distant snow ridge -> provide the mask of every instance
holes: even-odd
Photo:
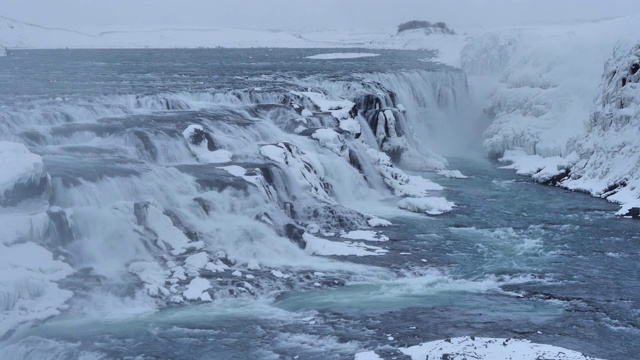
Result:
[[[328,53],[324,54],[320,54],[305,57],[311,59],[326,60],[341,59],[350,59],[368,57],[374,57],[379,56],[379,54],[371,53]]]

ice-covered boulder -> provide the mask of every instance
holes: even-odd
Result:
[[[183,136],[187,140],[190,149],[198,159],[200,162],[211,163],[227,163],[231,161],[232,153],[226,149],[218,149],[213,138],[201,125],[189,125],[183,132]]]
[[[23,144],[11,142],[0,141],[0,167],[3,169],[0,172],[0,206],[13,206],[25,200],[37,198],[44,196],[48,191],[50,187],[50,178],[44,169],[44,165],[41,157],[30,152]]]
[[[425,213],[431,215],[440,215],[444,213],[452,211],[455,205],[453,202],[449,202],[445,197],[420,197],[418,198],[404,198],[397,203],[398,207],[410,211],[420,213]]]
[[[434,341],[399,349],[403,354],[410,356],[412,360],[423,359],[476,359],[480,360],[499,359],[515,359],[526,360],[549,359],[576,360],[596,360],[596,359],[578,352],[550,345],[532,343],[527,340],[517,339],[462,337]]]

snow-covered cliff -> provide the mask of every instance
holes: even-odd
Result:
[[[595,107],[589,118],[586,136],[577,138],[568,147],[577,154],[578,159],[572,167],[570,178],[560,183],[567,188],[586,191],[596,196],[601,196],[615,202],[621,203],[623,207],[619,213],[623,215],[629,214],[638,217],[640,204],[640,41],[631,43],[621,43],[616,46],[611,57],[606,63],[599,92],[595,100]]]
[[[498,73],[499,77],[485,104],[485,112],[494,119],[485,133],[484,149],[491,158],[501,158],[505,151],[520,148],[530,155],[551,156],[566,156],[569,152],[567,148],[570,139],[583,133],[585,120],[589,117],[603,65],[616,42],[621,38],[633,38],[635,24],[640,18],[630,17],[598,22],[519,29],[489,33],[469,41],[462,53],[462,67],[470,74]]]
[[[467,46],[463,52],[463,63],[470,71],[482,74],[497,70],[502,64],[506,64],[494,89],[487,100],[485,110],[494,120],[485,133],[484,147],[488,156],[511,164],[507,167],[517,170],[519,174],[532,176],[536,181],[560,186],[571,190],[582,191],[622,204],[619,214],[637,216],[640,203],[639,149],[640,101],[640,45],[634,39],[633,25],[638,20],[638,16],[570,27],[522,32],[505,41],[505,35],[488,34]],[[605,56],[609,58],[602,73]],[[484,52],[484,57],[472,56]]]

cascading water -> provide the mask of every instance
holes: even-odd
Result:
[[[346,80],[328,77],[320,72],[299,77],[284,76],[244,78],[231,88],[233,73],[221,89],[191,91],[180,86],[173,92],[126,94],[104,94],[93,96],[69,87],[68,92],[26,101],[10,96],[0,111],[0,135],[3,152],[14,147],[22,162],[32,159],[34,167],[12,169],[17,175],[3,183],[2,251],[10,256],[21,254],[26,243],[38,251],[44,274],[34,281],[27,270],[2,284],[1,307],[5,326],[0,327],[0,338],[11,340],[37,320],[63,313],[88,312],[89,304],[118,303],[144,308],[239,297],[264,297],[284,289],[311,288],[320,281],[313,272],[322,271],[327,286],[340,285],[350,278],[392,276],[387,271],[323,257],[317,255],[374,255],[385,251],[382,247],[334,240],[333,234],[386,223],[361,211],[374,201],[395,195],[427,197],[427,190],[439,188],[428,180],[405,174],[390,161],[400,162],[400,153],[417,152],[416,118],[409,114],[434,105],[442,111],[455,107],[438,92],[430,92],[417,100],[423,108],[402,109],[391,86],[367,80],[368,74]],[[423,84],[450,78],[431,78],[429,66],[421,65],[426,69],[400,76],[397,81],[421,81],[409,87],[414,91]],[[410,105],[414,94],[402,92],[403,101]],[[25,314],[20,311],[26,302],[34,304]],[[438,90],[449,84],[429,86]]]

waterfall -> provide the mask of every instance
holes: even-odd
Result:
[[[27,271],[15,275],[18,280],[0,284],[0,307],[11,319],[11,328],[72,309],[79,310],[88,303],[73,295],[82,283],[85,298],[98,303],[103,298],[128,299],[143,307],[244,296],[265,296],[284,287],[314,288],[306,273],[321,270],[342,279],[374,271],[362,271],[363,266],[314,255],[377,255],[385,249],[329,240],[334,233],[387,224],[367,212],[384,199],[395,196],[421,198],[443,188],[421,177],[406,174],[398,166],[426,169],[444,168],[446,160],[432,152],[446,132],[456,127],[466,96],[466,79],[461,71],[448,70],[363,74],[344,79],[314,77],[281,79],[271,87],[210,92],[114,95],[33,100],[0,108],[0,139],[0,155],[18,154],[17,163],[34,165],[10,168],[11,177],[0,181],[2,199],[0,254],[18,254],[32,250],[48,273],[29,284],[34,275]],[[32,313],[19,315],[22,300],[39,304]],[[0,327],[0,338],[7,336],[9,328]],[[293,279],[283,284],[287,271]],[[250,270],[253,275],[238,277]]]

